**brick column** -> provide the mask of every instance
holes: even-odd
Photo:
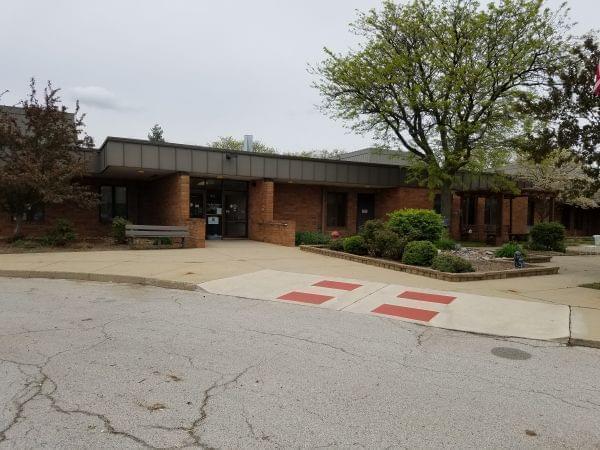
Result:
[[[187,226],[191,237],[186,240],[186,247],[204,247],[205,233],[205,224],[203,219],[190,219],[189,213],[190,191],[190,178],[188,174],[182,173],[175,173],[149,183],[144,193],[143,204],[143,224],[174,226]]]
[[[269,180],[259,180],[250,183],[248,200],[249,204],[248,209],[248,237],[254,240],[272,243],[280,245],[291,246],[295,245],[295,222],[287,220],[274,220],[274,192],[275,186],[273,181]]]

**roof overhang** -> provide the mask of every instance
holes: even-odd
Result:
[[[405,183],[405,172],[395,165],[369,164],[349,161],[331,160],[217,149],[208,147],[169,143],[157,143],[135,139],[108,137],[100,148],[97,162],[98,176],[123,177],[143,177],[178,172],[188,173],[192,176],[253,180],[258,179],[270,179],[277,182],[287,183],[359,186],[373,188],[382,188],[398,186]]]

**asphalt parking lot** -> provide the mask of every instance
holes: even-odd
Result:
[[[138,447],[271,448],[361,447],[378,448],[598,448],[600,444],[600,350],[564,346],[553,343],[489,337],[425,327],[391,319],[261,300],[139,286],[53,280],[0,279],[0,448],[134,448]]]

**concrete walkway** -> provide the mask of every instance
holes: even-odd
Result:
[[[235,241],[208,241],[206,249],[150,250],[0,254],[0,271],[50,272],[83,273],[121,277],[119,281],[126,281],[127,276],[150,278],[166,282],[183,282],[197,284],[266,270],[358,280],[365,282],[395,285],[439,291],[449,291],[479,296],[539,302],[571,306],[572,338],[600,342],[600,291],[576,287],[580,284],[600,281],[600,256],[563,256],[554,258],[552,264],[558,264],[561,268],[559,275],[461,283],[451,283],[304,252],[297,249],[243,240]]]

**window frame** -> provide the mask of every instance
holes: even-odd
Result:
[[[348,193],[339,191],[327,191],[325,201],[325,221],[327,228],[346,228],[348,223]],[[335,204],[335,216],[330,216],[330,200],[334,200]],[[343,223],[339,223],[339,218],[343,218]],[[339,209],[343,207],[343,211]],[[330,221],[332,218],[336,219]]]
[[[23,223],[41,223],[45,222],[46,216],[45,205],[43,204],[33,205],[28,205],[28,210],[24,214],[22,220]],[[14,213],[11,218],[13,222],[16,222],[17,217]],[[41,216],[40,218],[36,218],[36,214],[40,214]]]
[[[491,197],[486,197],[484,204],[484,225],[489,226],[497,226],[499,209],[503,206],[497,197],[493,196]],[[492,209],[492,205],[494,206]]]
[[[125,219],[129,219],[129,208],[128,189],[126,185],[99,185],[98,192],[100,196],[100,202],[98,210],[99,216],[99,221],[102,223],[110,223],[116,217],[122,217]],[[115,215],[116,195],[116,189],[123,188],[125,192],[125,201],[124,205],[125,215]],[[102,192],[103,188],[110,188],[111,195],[110,202],[110,217],[104,218],[102,214]]]

